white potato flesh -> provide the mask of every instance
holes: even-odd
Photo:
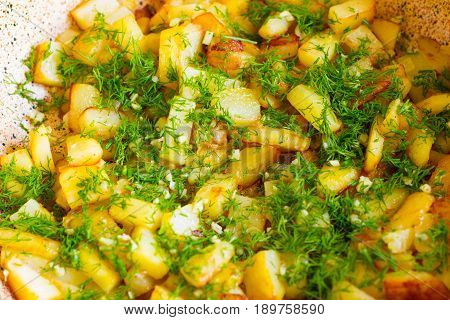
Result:
[[[46,41],[36,46],[36,52],[37,58],[34,71],[34,82],[48,86],[63,87],[63,79],[61,75],[58,70],[58,68],[61,63],[61,58],[63,47],[61,43],[54,41]]]

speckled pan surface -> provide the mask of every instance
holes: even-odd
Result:
[[[23,81],[25,69],[22,65],[22,60],[28,56],[31,47],[46,39],[55,37],[69,25],[68,11],[76,5],[81,0],[0,0],[0,143],[0,154],[4,153],[7,149],[23,141],[26,134],[22,126],[28,127],[27,115],[29,115],[32,109],[31,105],[24,99],[12,94],[16,88],[9,82],[14,81]],[[31,89],[39,96],[45,95],[45,89],[34,84]]]
[[[28,56],[31,47],[46,39],[56,37],[59,32],[69,25],[68,11],[76,5],[81,0],[0,0],[0,155],[24,140],[26,133],[21,126],[28,127],[27,117],[32,110],[32,106],[25,100],[13,94],[15,89],[9,82],[13,81],[23,81],[25,69],[22,64],[22,60]],[[11,298],[7,290],[0,282],[0,300]],[[38,96],[42,96],[46,93],[43,87],[35,85],[31,88]]]

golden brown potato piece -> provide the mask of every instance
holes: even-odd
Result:
[[[409,272],[399,272],[389,273],[385,276],[384,283],[385,294],[387,299],[400,300],[431,300],[450,299],[450,293],[442,281],[428,273],[422,272],[407,271]]]
[[[207,60],[208,64],[214,67],[222,70],[226,72],[231,76],[236,76],[247,65],[249,60],[254,57],[249,53],[244,50],[244,46],[242,42],[237,40],[224,40],[213,45],[209,47],[207,54]]]
[[[299,46],[299,38],[295,34],[291,34],[286,36],[270,40],[269,42],[262,47],[265,52],[273,52],[277,55],[282,59],[289,59],[294,57],[297,55]]]

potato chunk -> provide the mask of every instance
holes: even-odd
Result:
[[[159,47],[160,40],[160,33],[150,33],[145,35],[144,35],[139,42],[139,46],[143,53],[152,53],[156,58],[159,54],[160,45]]]
[[[299,38],[294,34],[284,37],[273,39],[268,42],[266,46],[263,46],[264,51],[267,52],[273,53],[279,57],[283,60],[293,58],[298,54],[299,42]]]
[[[394,230],[410,228],[419,223],[419,219],[421,215],[429,211],[435,199],[433,195],[423,192],[417,192],[408,196],[400,208],[391,219],[389,226],[389,230]]]
[[[155,235],[148,229],[144,227],[139,226],[134,229],[132,236],[138,247],[132,252],[132,260],[139,268],[146,271],[148,275],[155,279],[161,279],[169,272],[169,268],[167,264],[168,258],[165,252],[161,249],[156,241]]]
[[[95,107],[100,100],[100,94],[98,90],[94,86],[87,84],[80,84],[76,83],[71,86],[69,104],[69,127],[72,131],[76,133],[80,133],[80,126],[79,121],[80,117],[85,110],[92,107]]]
[[[102,148],[98,141],[92,138],[84,137],[78,135],[73,136],[69,136],[66,140],[67,156],[66,158],[69,165],[73,167],[82,166],[87,166],[97,164],[100,160],[102,158],[103,152]]]
[[[258,143],[264,145],[270,145],[279,147],[285,151],[304,151],[308,149],[310,144],[310,138],[305,137],[293,131],[287,129],[266,127],[262,126],[262,127],[249,128],[248,135],[244,136],[243,140],[248,143]]]
[[[26,149],[20,149],[6,155],[0,156],[0,163],[2,167],[11,166],[14,172],[18,174],[23,173],[27,173],[31,171],[33,166],[32,158]]]
[[[188,25],[179,26],[163,30],[160,35],[159,63],[158,68],[158,76],[161,82],[165,84],[169,84],[173,85],[176,80],[174,78],[181,78],[182,73],[189,63],[191,59],[195,57],[200,52],[203,35],[203,31],[201,26],[194,24],[186,24]]]
[[[416,166],[421,167],[426,166],[429,160],[431,149],[434,141],[434,137],[430,131],[425,129],[419,128],[411,128],[408,133],[408,138],[407,154],[410,159]]]
[[[52,155],[49,137],[52,128],[42,125],[34,130],[30,131],[29,136],[29,145],[31,156],[33,160],[34,164],[38,169],[46,171],[55,172],[55,166]]]
[[[382,118],[379,116],[377,116],[374,121],[371,127],[369,135],[368,144],[366,149],[364,167],[364,171],[369,172],[375,170],[378,164],[381,160],[384,142],[384,138],[380,132],[380,126],[382,122]]]
[[[202,27],[203,31],[208,31],[214,33],[214,36],[219,37],[223,35],[228,35],[230,34],[229,30],[225,27],[223,23],[216,18],[214,14],[210,12],[206,12],[195,17],[192,21],[193,24],[199,25]]]
[[[397,39],[400,33],[400,25],[391,21],[387,20],[379,19],[375,19],[372,24],[371,28],[373,32],[376,36],[382,43],[391,55],[393,55]]]
[[[226,39],[209,46],[207,54],[207,60],[208,64],[225,72],[232,77],[236,77],[249,63],[254,58],[254,54],[246,51],[246,47],[243,42],[236,40],[232,40]]]
[[[250,186],[260,178],[260,174],[265,171],[267,167],[278,159],[279,153],[278,149],[270,146],[264,146],[260,147],[250,147],[243,149],[240,153],[239,160],[235,161],[231,164],[231,173],[236,179],[238,186]]]
[[[9,254],[5,257],[5,252],[2,251],[2,259],[1,267],[8,272],[7,283],[16,297],[21,300],[52,300],[61,299],[64,297],[62,292],[48,279],[41,274],[41,269],[34,267],[22,259],[21,260],[21,255]]]
[[[156,285],[151,295],[150,300],[183,300],[183,298],[179,296],[175,293],[161,285]]]
[[[223,214],[225,209],[224,206],[229,200],[237,189],[237,184],[235,178],[231,176],[221,175],[206,182],[197,192],[194,198],[194,203],[202,201],[205,207],[205,212],[210,218],[214,220],[219,218]]]
[[[54,218],[52,214],[44,207],[40,203],[33,199],[29,199],[25,204],[20,207],[18,211],[11,215],[9,218],[12,221],[16,221],[23,217],[39,217],[44,218],[50,220],[54,220]]]
[[[423,100],[417,104],[417,107],[423,110],[426,110],[432,114],[438,114],[445,111],[450,109],[450,94],[448,93],[442,93],[444,94],[440,94],[434,95],[424,100]]]
[[[118,202],[111,206],[109,212],[113,219],[120,223],[130,227],[137,226],[142,226],[147,228],[151,231],[155,231],[160,227],[161,223],[162,213],[158,207],[155,204],[141,200],[133,198],[127,198],[122,202]]]
[[[216,274],[230,261],[234,254],[234,247],[230,243],[223,241],[219,241],[205,248],[202,252],[191,257],[185,264],[180,271],[188,283],[198,288],[205,286],[213,277]]]
[[[434,192],[440,192],[448,196],[450,195],[450,155],[445,155],[439,161],[435,170],[430,178],[430,184],[432,187]]]
[[[181,166],[186,164],[188,150],[192,132],[193,123],[186,119],[187,115],[195,109],[196,105],[194,102],[181,97],[175,97],[172,102],[168,118],[165,127],[165,131],[164,142],[161,151],[161,158],[173,166]]]
[[[80,3],[76,8],[71,11],[71,14],[75,21],[81,29],[85,30],[93,26],[95,21],[96,16],[100,13],[106,15],[112,12],[121,6],[117,0],[89,0]]]
[[[329,97],[322,96],[316,93],[311,87],[301,84],[292,89],[287,96],[288,101],[319,131],[324,132],[329,128],[333,132],[338,131],[342,126],[342,122],[339,120],[331,109],[330,104]]]
[[[6,228],[0,228],[0,247],[18,250],[35,255],[51,260],[56,258],[59,252],[60,248],[60,244],[59,242],[26,232],[14,229]]]
[[[79,248],[80,270],[84,271],[102,290],[108,293],[112,290],[117,286],[118,286],[121,280],[119,275],[108,261],[102,259],[98,251],[94,248],[90,246],[82,244]]]
[[[114,137],[116,131],[120,125],[122,120],[122,115],[118,112],[111,109],[107,109],[89,108],[84,111],[81,115],[79,119],[79,123],[80,131],[87,134],[93,133],[94,135],[103,139],[108,139]]]
[[[248,126],[257,123],[261,116],[260,111],[260,104],[257,98],[251,89],[245,88],[231,88],[220,92],[215,96],[214,102],[217,109],[224,114],[230,116],[233,121],[235,126],[242,127]]]
[[[58,70],[58,67],[61,63],[61,58],[63,47],[60,42],[52,41],[46,41],[36,46],[36,54],[37,58],[34,71],[34,82],[48,86],[63,87],[63,79],[61,75]]]
[[[80,31],[76,30],[72,28],[68,28],[70,29],[67,29],[61,33],[56,37],[56,41],[60,42],[63,46],[64,51],[66,54],[70,54],[74,44],[74,42],[79,35],[80,35]]]
[[[450,293],[442,281],[430,274],[425,272],[418,272],[412,271],[404,272],[399,272],[387,273],[384,279],[384,284],[385,294],[387,299],[404,300],[410,299],[415,300],[425,300],[446,299],[450,299]]]
[[[294,23],[295,19],[289,12],[284,11],[280,13],[275,14],[267,18],[267,19],[264,23],[260,28],[258,32],[261,37],[265,39],[270,39],[281,36],[287,32],[290,26]]]
[[[8,167],[12,172],[18,176],[24,176],[29,174],[33,167],[33,162],[31,157],[26,149],[20,149],[16,151],[0,157],[0,163],[2,167],[2,170],[6,170]],[[18,197],[22,196],[26,190],[24,185],[13,178],[6,181],[6,188],[13,196]]]
[[[323,64],[325,60],[331,60],[336,54],[335,50],[336,46],[339,42],[338,37],[331,33],[327,32],[323,32],[313,36],[300,46],[298,52],[298,56],[300,63],[307,67],[308,67],[314,64]]]
[[[348,51],[356,51],[361,47],[368,50],[368,52],[373,62],[380,56],[384,56],[385,54],[384,48],[382,44],[368,27],[364,25],[362,25],[357,28],[345,34],[344,35],[341,41],[344,48]]]
[[[264,232],[267,217],[264,213],[261,206],[256,199],[251,198],[239,195],[235,195],[234,199],[236,206],[231,207],[228,216],[231,222],[227,229],[228,230],[237,237],[246,239],[259,232]]]
[[[265,300],[281,300],[284,296],[285,292],[285,288],[280,278],[280,268],[281,264],[279,255],[276,251],[270,250],[263,250],[254,255],[251,261],[251,265],[246,268],[244,274],[244,281],[246,293],[250,299]]]
[[[372,21],[375,15],[376,8],[375,3],[376,5],[376,0],[354,0],[348,1],[330,7],[328,14],[328,19],[331,29],[336,33],[341,33],[347,30],[352,29],[358,26],[365,20]]]
[[[139,47],[138,44],[142,38],[143,34],[133,14],[129,12],[130,13],[121,18],[113,22],[109,27],[113,32],[117,32],[117,40],[121,49],[126,51],[130,53],[135,51]]]
[[[62,169],[59,177],[59,181],[64,196],[71,209],[75,209],[79,207],[84,203],[89,204],[108,199],[112,193],[112,184],[106,172],[99,165],[95,165],[91,166],[69,167]]]
[[[334,194],[338,194],[344,190],[357,180],[359,176],[359,170],[353,167],[345,167],[324,165],[321,169],[317,179],[319,180],[318,185],[319,191],[324,192],[330,192]]]
[[[400,99],[396,99],[391,102],[388,107],[386,113],[384,120],[380,124],[379,122],[378,131],[385,136],[389,137],[390,136],[395,136],[396,132],[400,127],[400,120],[401,116],[399,113],[399,109],[402,103]]]
[[[75,59],[79,60],[86,65],[93,66],[100,62],[100,63],[104,63],[110,60],[111,57],[110,50],[115,50],[112,47],[113,41],[108,39],[105,35],[97,31],[89,29],[83,33],[77,39],[72,48],[72,54]]]
[[[374,298],[365,292],[347,281],[341,281],[333,286],[331,298],[335,300],[374,300]]]

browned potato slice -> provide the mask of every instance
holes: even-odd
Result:
[[[308,149],[310,144],[310,138],[304,137],[291,130],[267,127],[257,127],[253,128],[249,128],[248,134],[242,139],[248,143],[257,143],[263,145],[270,145],[279,147],[283,150],[288,151],[304,151]]]
[[[450,109],[450,94],[448,93],[442,93],[444,94],[440,94],[434,95],[418,103],[417,106],[418,108],[429,111],[432,114],[437,114],[445,111],[449,109]]]
[[[229,200],[237,189],[237,185],[234,177],[224,175],[220,175],[206,182],[197,192],[194,198],[193,202],[198,202],[203,201],[205,207],[205,211],[210,218],[214,220],[218,218],[224,213],[225,209],[225,205]]]
[[[407,271],[405,272],[399,272],[389,273],[385,276],[384,283],[385,293],[387,299],[404,300],[410,299],[419,300],[425,300],[450,299],[450,293],[442,281],[430,274],[423,272]]]
[[[226,72],[231,76],[235,76],[240,73],[245,66],[247,66],[250,60],[253,59],[253,55],[245,51],[245,46],[241,41],[235,40],[225,40],[209,46],[207,54],[207,60],[208,64],[216,68],[218,68]]]

